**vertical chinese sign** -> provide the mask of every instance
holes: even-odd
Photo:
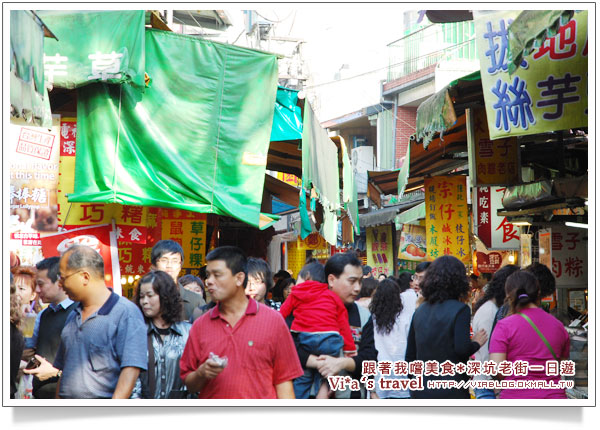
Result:
[[[520,66],[513,75],[509,75],[507,54],[508,42],[508,27],[521,11],[502,11],[494,13],[481,15],[476,20],[476,33],[479,59],[481,63],[481,76],[485,103],[491,139],[512,136],[525,135],[588,126],[587,94],[588,56],[587,29],[588,11],[577,11],[572,20],[559,28],[557,35],[546,40],[542,46],[523,59]]]
[[[59,134],[60,116],[53,114],[53,125],[51,129],[39,127],[21,126],[9,124],[8,133],[7,153],[9,162],[10,180],[10,192],[9,196],[10,214],[9,228],[10,234],[10,250],[16,254],[23,265],[32,265],[42,259],[42,254],[40,237],[58,231],[57,212],[57,190],[59,179]]]
[[[207,215],[199,213],[176,209],[165,209],[161,209],[162,227],[162,239],[170,239],[176,241],[182,246],[184,253],[184,262],[182,270],[187,274],[199,275],[199,270],[205,263],[206,241]]]
[[[475,109],[474,114],[476,173],[476,185],[510,185],[519,183],[519,166],[518,153],[519,149],[516,137],[492,140],[490,138],[486,114],[484,109]]]
[[[469,237],[469,221],[467,201],[466,176],[439,176],[425,179],[426,226],[427,240],[427,260],[433,260],[443,255],[453,255],[467,265],[470,261],[471,257]]]
[[[520,239],[521,244],[520,257],[520,263],[522,269],[532,264],[532,234],[521,234]]]
[[[372,274],[376,277],[380,274],[384,274],[389,276],[394,274],[394,264],[392,238],[392,229],[391,225],[384,225],[386,226],[367,227],[367,264],[373,268]]]
[[[552,269],[552,257],[551,234],[552,234],[551,229],[543,229],[538,231],[539,249],[539,262],[547,266],[548,268]]]
[[[493,187],[476,187],[476,214],[477,235],[488,249],[493,250],[518,250],[520,247],[520,235],[519,228],[508,222],[506,216],[497,216],[497,210],[503,208],[502,201],[505,189],[504,187],[491,186]]]
[[[557,286],[572,287],[588,287],[587,230],[574,228],[553,226],[551,233],[551,245],[552,251],[551,255],[552,265],[551,269],[556,279]]]

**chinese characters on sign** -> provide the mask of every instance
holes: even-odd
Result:
[[[465,176],[440,176],[425,179],[426,226],[427,242],[427,259],[432,260],[443,255],[453,255],[467,265],[470,261],[471,255],[469,237],[469,220],[468,216],[466,178]]]
[[[503,11],[480,16],[476,21],[477,42],[481,64],[481,75],[488,122],[491,139],[512,136],[533,134],[582,126],[587,126],[587,73],[588,68],[587,55],[587,11],[576,12],[572,20],[560,28],[557,35],[546,40],[543,46],[524,58],[520,66],[513,75],[508,75],[508,27],[521,11]]]
[[[475,224],[477,227],[477,235],[488,249],[492,249],[496,250],[503,249],[518,250],[520,246],[519,228],[508,222],[505,216],[497,216],[497,210],[503,208],[502,201],[505,189],[504,187],[491,186],[493,187],[476,187],[476,201],[474,207],[476,207],[475,217]]]
[[[162,238],[174,240],[182,246],[185,258],[183,269],[191,269],[191,274],[198,276],[199,270],[205,263],[207,215],[178,209],[162,209]]]
[[[574,228],[554,226],[551,232],[551,258],[552,264],[551,269],[556,279],[557,286],[583,286],[587,287],[588,282],[587,235],[587,230]]]
[[[477,185],[483,185],[516,184],[519,180],[519,170],[518,151],[519,149],[516,138],[509,138],[493,140],[489,139],[489,132],[485,110],[483,109],[476,109],[474,113],[476,176]]]
[[[373,270],[373,274],[376,278],[380,274],[384,274],[387,276],[393,275],[394,263],[392,241],[392,229],[391,225],[384,225],[386,226],[367,227],[367,265],[371,266]]]

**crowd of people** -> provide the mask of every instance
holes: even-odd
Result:
[[[464,264],[450,255],[417,265],[415,272],[375,278],[370,266],[363,266],[354,252],[334,254],[325,264],[309,259],[295,279],[285,270],[273,274],[266,260],[248,257],[237,247],[223,246],[206,254],[206,264],[199,277],[188,275],[178,278],[185,258],[182,247],[172,240],[161,240],[151,249],[152,271],[139,278],[132,302],[106,288],[103,257],[87,246],[74,245],[58,257],[44,258],[35,268],[19,266],[11,269],[11,398],[19,397],[19,380],[31,379],[32,398],[97,399],[179,399],[372,398],[467,399],[473,396],[467,388],[434,388],[427,385],[428,380],[464,381],[471,378],[464,373],[423,375],[424,390],[385,389],[379,384],[382,374],[374,373],[374,385],[362,378],[364,365],[370,362],[446,362],[467,364],[472,359],[482,362],[527,361],[532,365],[569,359],[569,336],[560,322],[541,307],[541,299],[553,294],[556,287],[551,271],[537,262],[522,270],[513,265],[504,266],[481,286],[468,277]],[[566,398],[565,389],[475,389],[473,395],[477,399]],[[327,378],[331,376],[348,376],[360,383],[360,389],[333,389]],[[561,378],[541,371],[531,371],[526,375],[508,375],[505,379],[557,381]],[[386,379],[404,380],[415,376],[401,372],[390,372]],[[491,375],[475,375],[475,380],[490,380]]]

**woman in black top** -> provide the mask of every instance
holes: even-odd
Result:
[[[414,314],[409,333],[406,357],[406,361],[434,361],[438,363],[439,373],[423,377],[424,391],[411,390],[411,398],[443,398],[466,399],[470,398],[468,389],[427,388],[427,380],[464,381],[469,379],[465,372],[442,376],[442,363],[448,361],[454,364],[466,363],[471,355],[476,352],[487,339],[487,335],[483,329],[470,338],[470,309],[463,301],[468,298],[469,286],[465,266],[457,258],[450,256],[441,256],[428,267],[423,280],[420,285],[425,302],[418,307]],[[424,370],[429,366],[425,363]]]

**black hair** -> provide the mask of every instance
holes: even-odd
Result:
[[[368,265],[364,266],[363,267],[363,276],[365,276],[372,272],[372,267]]]
[[[326,283],[325,271],[324,266],[320,263],[316,262],[312,262],[305,265],[300,271],[298,276],[304,280],[310,280],[322,283]]]
[[[221,246],[210,251],[206,256],[206,261],[208,262],[218,260],[224,261],[226,266],[231,272],[234,275],[241,272],[245,274],[243,285],[244,289],[246,286],[248,277],[247,264],[247,258],[244,252],[240,248],[233,246]]]
[[[40,261],[36,265],[36,269],[39,271],[47,270],[47,276],[51,281],[52,283],[56,283],[58,279],[59,267],[60,257],[56,256],[52,257],[46,258]]]
[[[158,241],[152,248],[151,255],[151,264],[155,267],[157,262],[163,255],[171,253],[180,254],[182,267],[184,262],[184,252],[180,244],[172,240],[167,239]]]
[[[469,291],[469,285],[464,264],[454,256],[446,255],[437,258],[428,268],[420,285],[423,296],[427,302],[431,303],[442,302],[449,299],[460,300],[466,297]]]
[[[418,264],[415,268],[415,273],[420,273],[426,271],[428,268],[432,263],[428,261],[426,261]]]
[[[187,274],[182,277],[178,278],[178,282],[181,286],[185,286],[189,284],[196,283],[201,287],[204,300],[206,300],[206,293],[204,287],[204,283],[201,278],[198,277],[191,274]]]
[[[483,278],[488,282],[491,280],[492,276],[492,274],[488,273],[483,273],[483,272],[479,275]]]
[[[389,334],[393,328],[399,315],[403,308],[402,301],[400,295],[400,290],[398,284],[392,280],[386,278],[380,282],[370,303],[369,308],[373,317],[373,322],[376,330],[383,334]]]
[[[151,284],[154,291],[159,297],[160,301],[160,311],[162,319],[168,324],[172,324],[183,319],[183,301],[179,292],[179,288],[170,275],[162,271],[157,270],[148,273],[141,278],[138,282],[134,297],[134,303],[142,310],[140,303],[140,295],[141,285],[147,283]],[[144,316],[147,321],[149,319]]]
[[[478,276],[476,274],[472,273],[469,277],[471,279],[476,281],[478,280]]]
[[[550,269],[545,265],[538,262],[535,262],[523,269],[533,274],[537,279],[539,283],[541,292],[540,295],[541,298],[547,297],[553,294],[556,290],[556,281]]]
[[[284,279],[291,278],[291,277],[290,273],[285,270],[281,269],[273,275],[273,278]]]
[[[395,280],[399,286],[400,287],[400,291],[403,292],[409,289],[410,289],[410,283],[412,279],[412,274],[409,272],[401,272]]]
[[[539,282],[535,276],[530,271],[524,270],[520,270],[509,276],[506,281],[506,286],[507,290],[510,290],[509,300],[510,310],[509,314],[514,314],[519,312],[530,303],[537,304],[541,297],[540,292],[540,287]]]
[[[348,252],[335,254],[331,257],[330,257],[325,265],[325,279],[327,280],[332,273],[338,279],[344,271],[347,265],[351,265],[356,267],[361,268],[361,263],[357,256],[355,252],[350,251]]]
[[[480,307],[489,300],[494,300],[495,304],[499,307],[503,304],[506,296],[505,286],[506,280],[510,275],[519,270],[519,267],[515,265],[506,265],[494,273],[490,282],[489,282],[484,294],[474,305],[472,313],[475,314]]]
[[[360,292],[357,298],[358,299],[365,297],[371,297],[379,285],[379,281],[373,278],[364,278],[362,281],[361,288]]]
[[[291,286],[295,285],[296,281],[294,278],[288,278],[278,281],[280,282],[279,285],[281,287],[281,291],[282,291]]]
[[[67,268],[72,270],[89,269],[90,273],[96,277],[104,279],[104,264],[102,256],[92,248],[84,245],[73,245],[64,253],[62,259],[67,253],[69,257],[67,261]]]
[[[265,283],[266,287],[266,293],[272,290],[273,286],[273,279],[271,270],[269,266],[265,260],[251,257],[247,259],[247,275],[258,278]]]
[[[381,277],[382,276],[383,276],[385,280],[387,277],[387,275],[383,273],[379,273],[381,274],[378,274],[377,278]]]

